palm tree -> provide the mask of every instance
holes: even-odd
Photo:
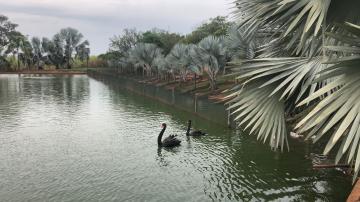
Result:
[[[321,100],[309,114],[299,122],[297,126],[300,132],[304,132],[309,131],[306,138],[313,138],[314,142],[324,137],[328,137],[329,140],[323,153],[328,154],[338,142],[340,144],[335,161],[337,165],[346,152],[347,153],[346,160],[347,163],[355,163],[355,172],[354,179],[358,175],[360,163],[360,89],[360,73],[359,69],[360,63],[360,26],[349,23],[339,26],[340,30],[327,34],[334,39],[338,45],[325,47],[329,52],[330,58],[325,62],[331,66],[323,71],[320,80],[332,79],[332,81],[309,96],[298,105],[300,106],[305,105],[310,102],[316,100]],[[327,135],[332,132],[330,139]]]
[[[228,33],[225,39],[225,44],[228,50],[228,53],[232,60],[254,59],[255,55],[259,45],[257,43],[256,45],[256,40],[255,36],[247,36],[245,30],[246,29],[239,29],[238,25],[233,25],[233,26],[229,28]]]
[[[170,71],[170,66],[167,59],[161,54],[159,54],[154,60],[152,64],[158,71],[158,78],[160,79],[165,77],[165,80],[167,75]]]
[[[63,66],[66,62],[64,46],[64,43],[59,34],[55,34],[52,40],[45,38],[42,39],[42,47],[44,51],[45,55],[46,53],[47,62],[56,66],[56,69],[58,69]]]
[[[200,41],[199,44],[190,50],[190,54],[193,61],[195,65],[202,67],[207,74],[209,78],[210,86],[211,91],[213,91],[217,88],[216,85],[216,81],[218,72],[223,68],[225,68],[227,54],[227,50],[221,37],[208,36]]]
[[[348,77],[344,80],[338,81],[349,69],[349,63],[358,64],[358,60],[348,61],[349,57],[354,57],[360,52],[354,47],[358,40],[357,30],[355,25],[336,27],[335,24],[346,21],[359,22],[360,18],[358,14],[360,6],[360,1],[354,0],[341,1],[337,0],[301,0],[297,1],[279,0],[235,0],[236,7],[235,14],[238,21],[238,26],[245,29],[246,35],[258,37],[256,33],[269,33],[268,42],[260,47],[257,51],[254,59],[247,60],[240,63],[234,62],[232,65],[234,73],[238,75],[237,79],[238,85],[234,87],[228,99],[236,119],[241,120],[239,124],[251,130],[251,134],[256,134],[258,138],[264,141],[268,141],[273,149],[282,148],[287,145],[288,127],[285,122],[286,116],[294,115],[315,104],[315,108],[297,125],[298,132],[309,132],[308,137],[315,137],[315,141],[322,137],[330,138],[329,144],[325,148],[326,155],[341,138],[349,139],[344,145],[339,154],[336,162],[338,162],[350,143],[356,149],[360,143],[352,135],[355,129],[353,115],[357,116],[356,105],[350,105],[355,99],[358,103],[360,98],[352,96],[353,100],[341,95],[341,100],[346,100],[348,111],[341,107],[335,108],[333,104],[341,103],[336,97],[342,91],[348,92],[356,87],[356,82]],[[336,130],[333,136],[328,137],[327,132]],[[360,161],[356,161],[358,166],[354,169],[359,170]],[[350,155],[348,163],[355,159]],[[340,42],[344,41],[345,45],[339,46]]]
[[[12,31],[8,36],[9,43],[8,43],[6,52],[5,53],[7,54],[12,53],[15,58],[15,54],[16,55],[17,61],[17,69],[20,70],[20,57],[19,57],[22,52],[23,47],[24,49],[24,44],[27,39],[26,38],[26,37],[19,32],[15,31]]]
[[[142,43],[138,43],[137,45],[130,50],[130,60],[134,66],[134,67],[139,68],[139,67],[143,69],[143,76],[145,76],[145,72],[147,72],[147,75],[150,76],[153,69],[154,68],[153,63],[156,57],[157,58],[160,54],[161,56],[161,49],[159,48],[154,44]]]
[[[181,81],[185,82],[186,81],[186,77],[190,70],[191,61],[190,52],[191,47],[190,45],[180,44],[176,44],[169,53],[166,58],[168,62],[174,70],[178,72],[180,76],[180,83]]]
[[[59,33],[60,38],[64,41],[64,51],[66,63],[67,68],[70,69],[71,67],[71,62],[73,58],[73,53],[76,49],[76,47],[80,44],[83,37],[83,36],[78,30],[68,27],[70,28],[61,29]],[[82,43],[85,43],[86,45],[86,41]]]

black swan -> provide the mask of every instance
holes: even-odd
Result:
[[[164,133],[166,129],[167,126],[164,122],[162,125],[162,129],[163,128],[159,134],[158,139],[158,146],[165,147],[172,147],[179,146],[181,142],[181,141],[176,138],[176,135],[171,135],[166,138],[162,141],[161,140]]]
[[[190,131],[191,129],[191,120],[189,120],[188,123],[188,128],[186,134],[188,136],[201,136],[206,135],[206,133],[201,131],[202,130],[196,130]]]

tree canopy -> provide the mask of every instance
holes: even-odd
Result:
[[[188,44],[195,44],[199,42],[203,39],[209,36],[217,36],[217,37],[226,35],[228,31],[228,30],[233,24],[234,23],[229,21],[228,22],[227,17],[222,16],[218,16],[210,19],[199,26],[191,33],[185,36],[185,38],[181,41]]]
[[[3,15],[0,15],[0,68],[10,68],[9,57],[15,58],[17,62],[16,68],[20,70],[20,65],[22,65],[29,69],[34,66],[38,69],[42,68],[44,64],[53,65],[57,68],[71,68],[75,59],[82,61],[87,61],[90,56],[89,42],[87,40],[83,40],[83,35],[77,30],[73,28],[66,28],[62,29],[50,39],[46,38],[33,37],[32,39],[29,39],[21,33],[16,30],[17,25],[9,21],[7,17]]]

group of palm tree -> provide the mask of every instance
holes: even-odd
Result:
[[[137,43],[121,59],[120,68],[141,69],[144,76],[157,76],[164,79],[168,74],[185,81],[189,73],[201,74],[205,72],[208,77],[211,89],[215,89],[219,71],[236,77],[234,86],[225,92],[225,100],[229,110],[239,125],[264,143],[268,142],[274,150],[289,148],[288,137],[291,131],[304,135],[305,139],[324,149],[326,155],[333,151],[336,152],[335,163],[345,162],[354,168],[354,179],[358,174],[360,166],[360,17],[360,0],[235,0],[233,14],[236,23],[227,31],[226,36],[208,36],[196,44],[177,43],[166,56],[155,44]]]
[[[190,73],[201,74],[205,73],[209,76],[210,86],[212,90],[216,89],[216,79],[219,71],[224,70],[228,54],[225,44],[227,38],[223,37],[208,36],[200,41],[198,44],[194,44],[176,43],[167,55],[164,54],[164,51],[155,44],[151,43],[137,43],[124,54],[115,60],[112,65],[122,69],[123,72],[126,69],[128,73],[130,71],[137,72],[141,71],[144,77],[152,77],[156,76],[160,79],[165,79],[171,76],[176,80],[177,76],[179,81],[182,82],[186,81],[187,77]]]
[[[17,25],[9,21],[7,17],[3,15],[0,15],[0,69],[8,69],[12,66],[11,61],[16,63],[14,69],[19,70],[22,68],[31,69],[42,69],[45,65],[57,67],[55,69],[66,68],[70,69],[75,59],[77,59],[83,62],[88,62],[90,54],[89,43],[87,40],[82,41],[83,35],[78,30],[71,28],[62,29],[50,39],[45,37],[41,39],[36,37],[29,39],[20,32],[16,30]]]

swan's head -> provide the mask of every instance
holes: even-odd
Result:
[[[189,120],[188,119],[188,123],[191,123],[193,121]]]
[[[162,128],[165,128],[166,126],[166,124],[164,122],[162,125]]]

